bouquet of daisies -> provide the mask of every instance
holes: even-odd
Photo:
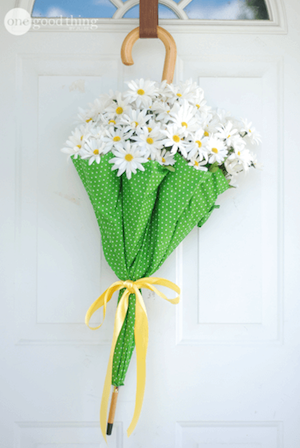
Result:
[[[201,227],[207,220],[214,209],[218,207],[215,203],[218,196],[235,183],[236,175],[257,165],[256,157],[252,150],[254,145],[259,143],[260,137],[249,122],[236,120],[222,110],[211,110],[204,99],[203,91],[197,84],[190,81],[176,85],[142,80],[129,82],[127,91],[101,95],[85,110],[80,109],[79,116],[81,122],[73,132],[62,151],[70,156],[92,203],[101,233],[103,250],[106,259],[120,281],[113,285],[112,291],[120,290],[117,311],[119,321],[121,310],[125,310],[121,327],[114,332],[111,358],[107,376],[108,382],[117,388],[123,385],[133,351],[136,345],[138,365],[141,351],[139,337],[148,321],[142,325],[137,320],[141,313],[146,313],[140,292],[143,287],[157,291],[148,285],[152,283],[170,285],[152,276],[191,230],[197,225]],[[130,431],[134,428],[141,409],[143,386],[138,386],[135,415]],[[106,309],[107,291],[92,306],[92,312],[102,306]],[[102,397],[101,409],[102,421],[107,419],[107,392]],[[105,437],[104,424],[100,426]],[[147,333],[142,338],[147,339]],[[137,376],[139,382],[139,370]]]
[[[128,82],[129,89],[122,94],[118,92],[99,96],[87,110],[80,109],[79,118],[82,123],[72,133],[62,151],[75,158],[87,159],[89,164],[95,163],[99,164],[101,156],[111,152],[114,156],[110,161],[113,170],[118,170],[118,177],[125,172],[128,179],[139,170],[144,171],[145,164],[151,161],[156,161],[161,165],[169,168],[175,165],[175,154],[180,154],[194,169],[213,172],[219,168],[233,185],[237,174],[257,165],[256,156],[253,152],[253,146],[261,141],[259,135],[247,120],[240,121],[231,117],[229,113],[221,110],[212,110],[206,103],[202,89],[191,81],[177,85],[168,85],[165,80],[160,84],[142,79]]]

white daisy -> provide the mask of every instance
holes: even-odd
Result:
[[[105,128],[101,126],[98,125],[96,126],[91,127],[90,134],[90,136],[95,137],[93,138],[101,139],[103,136],[105,132]]]
[[[102,139],[103,143],[104,141],[105,149],[105,153],[106,153],[112,150],[112,148],[116,147],[116,145],[124,145],[126,140],[130,139],[132,135],[133,131],[126,132],[125,133],[124,128],[111,126],[107,130],[106,128],[103,136]]]
[[[102,115],[98,117],[101,118],[101,122],[104,127],[112,126],[116,126],[120,124],[120,122],[122,115],[120,117],[118,116],[111,118],[111,115],[107,114],[102,114]]]
[[[152,106],[151,110],[154,112],[156,116],[156,120],[161,123],[168,123],[170,120],[170,113],[172,109],[173,106],[170,106],[167,102],[159,101],[155,101]]]
[[[227,160],[231,161],[235,161],[243,167],[243,170],[247,171],[251,165],[252,161],[252,156],[249,150],[242,148],[244,149],[239,149],[234,151],[227,159]]]
[[[206,144],[206,147],[208,151],[209,155],[209,163],[213,163],[218,162],[216,163],[221,164],[224,160],[227,154],[227,149],[224,144],[223,141],[217,138],[213,135],[208,140]]]
[[[201,121],[205,120],[211,113],[211,107],[206,104],[208,102],[202,98],[195,98],[191,100],[189,100],[189,103],[193,106],[197,108],[197,115]]]
[[[186,136],[189,133],[193,133],[199,128],[200,124],[199,120],[195,117],[195,113],[197,109],[193,108],[185,99],[177,110],[175,107],[170,113],[170,119],[177,127],[182,129],[182,133]]]
[[[129,104],[128,106],[129,101],[123,98],[121,93],[117,93],[116,97],[112,102],[110,106],[106,108],[106,111],[108,115],[111,119],[114,119],[121,116],[127,112],[129,108]]]
[[[129,90],[124,93],[124,98],[127,98],[130,103],[135,102],[138,109],[142,105],[145,107],[150,107],[153,101],[153,97],[157,96],[156,85],[155,87],[155,82],[148,80],[144,81],[144,78],[139,80],[133,81],[127,83],[129,88]]]
[[[71,136],[69,138],[66,142],[67,147],[62,148],[61,151],[66,154],[70,157],[74,155],[74,158],[77,159],[77,158],[80,153],[81,149],[85,143],[86,140],[90,134],[91,125],[81,125],[73,131],[72,132]]]
[[[246,133],[246,136],[249,140],[251,144],[258,144],[261,142],[261,138],[259,134],[258,134],[256,130],[252,125],[252,123],[247,121],[248,120],[242,120],[243,124],[243,125],[241,129],[242,134],[243,132]]]
[[[165,149],[161,150],[163,151],[157,151],[157,155],[155,160],[161,165],[169,165],[173,166],[176,162],[173,155],[168,151]]]
[[[238,130],[233,128],[233,124],[230,120],[225,126],[218,127],[217,130],[216,137],[224,141],[228,147],[232,146],[234,141],[238,137],[239,139]]]
[[[187,164],[194,167],[195,169],[203,171],[207,171],[209,169],[203,165],[205,165],[207,164],[207,160],[202,160],[201,156],[197,155],[196,155],[191,158],[189,163]]]
[[[257,169],[261,170],[263,169],[263,165],[259,163],[258,162],[257,155],[252,152],[250,153],[251,155],[251,161],[253,166]]]
[[[176,153],[179,149],[184,154],[186,154],[186,142],[183,141],[184,136],[180,128],[173,124],[171,124],[166,126],[166,129],[161,131],[168,138],[165,138],[162,142],[163,146],[167,147],[167,148],[171,147],[171,153],[172,155]]]
[[[103,142],[99,139],[89,139],[84,146],[81,156],[82,159],[89,159],[89,165],[91,165],[95,160],[99,165],[100,161],[100,155],[105,153],[104,152],[104,146]]]
[[[195,132],[189,135],[186,150],[188,153],[188,157],[191,158],[197,155],[198,154],[203,157],[207,160],[208,158],[208,152],[206,148],[206,144],[209,138],[204,136],[204,130],[200,128]]]
[[[127,141],[124,147],[119,146],[111,152],[117,157],[115,157],[109,160],[109,163],[113,163],[115,165],[112,167],[112,171],[118,169],[118,176],[122,175],[125,171],[128,179],[130,179],[132,173],[136,173],[137,169],[143,171],[145,170],[142,164],[148,162],[148,159],[142,156],[136,145],[131,143]]]
[[[243,171],[243,165],[239,163],[237,159],[233,160],[229,160],[229,158],[227,158],[224,164],[227,171],[231,176],[234,176]],[[230,182],[230,185],[234,185],[236,183],[234,182]]]
[[[151,115],[150,114],[146,115],[147,110],[138,110],[140,109],[135,110],[131,108],[130,108],[128,112],[122,116],[120,123],[126,126],[125,128],[125,132],[127,132],[131,130],[135,130],[144,126],[147,126],[147,122],[151,119]]]
[[[137,132],[137,136],[131,138],[136,141],[138,146],[143,154],[148,157],[150,155],[154,159],[156,154],[158,150],[162,148],[162,140],[164,136],[161,132],[159,126],[157,126],[153,129],[145,126]]]

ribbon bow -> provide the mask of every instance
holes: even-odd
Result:
[[[113,294],[118,290],[126,288],[118,304],[115,318],[112,344],[102,396],[100,411],[100,425],[103,436],[106,442],[106,434],[107,415],[109,398],[111,385],[113,357],[116,344],[118,337],[125,319],[128,307],[129,295],[134,293],[136,295],[135,326],[134,330],[137,359],[137,377],[136,396],[134,414],[127,432],[128,437],[131,435],[138,421],[142,406],[146,379],[146,357],[148,342],[148,320],[145,305],[139,289],[144,288],[151,290],[164,299],[173,304],[177,304],[180,299],[179,295],[174,299],[169,299],[153,285],[157,284],[168,287],[180,295],[180,289],[177,285],[170,281],[162,278],[150,277],[145,277],[133,282],[128,280],[115,282],[94,302],[88,310],[85,318],[85,322],[88,327],[93,330],[100,328],[105,318],[107,304],[111,299]],[[103,306],[103,321],[98,327],[90,327],[89,322],[92,315],[96,311]]]

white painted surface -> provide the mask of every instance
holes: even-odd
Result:
[[[300,73],[298,25],[300,6],[296,0],[286,0],[288,35],[270,34],[263,28],[261,35],[242,33],[238,24],[234,33],[185,34],[182,28],[172,31],[178,46],[177,80],[192,77],[204,88],[210,104],[229,108],[233,115],[251,118],[264,137],[260,157],[264,165],[264,172],[254,172],[240,181],[240,189],[227,191],[218,201],[221,206],[203,227],[193,231],[157,274],[179,283],[183,292],[181,304],[176,308],[156,297],[145,295],[150,327],[150,339],[147,362],[147,384],[142,414],[134,434],[127,440],[126,429],[132,416],[135,392],[135,354],[132,359],[125,386],[121,389],[116,417],[117,425],[108,446],[130,448],[294,448],[300,445],[299,365],[300,309],[297,293],[297,270],[299,263],[299,214],[298,137],[300,96],[298,85]],[[142,76],[160,79],[164,56],[163,45],[157,41],[138,41],[134,48],[134,67],[122,67],[119,52],[125,33],[32,32],[20,37],[11,36],[2,28],[0,45],[3,58],[1,116],[3,122],[1,177],[1,352],[1,448],[94,448],[105,447],[98,424],[99,407],[111,340],[115,301],[110,303],[107,319],[102,329],[93,333],[83,323],[86,309],[115,278],[102,256],[99,233],[91,205],[74,169],[59,151],[72,127],[78,105],[83,106],[100,92],[123,88],[123,81]],[[0,5],[2,17],[14,4],[11,0]]]

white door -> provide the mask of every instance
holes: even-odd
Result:
[[[154,296],[146,295],[150,334],[147,362],[147,384],[142,414],[134,432],[128,440],[126,433],[133,411],[135,392],[135,354],[132,359],[125,385],[120,391],[114,430],[108,446],[131,448],[295,448],[300,445],[299,360],[300,327],[299,323],[300,305],[297,288],[299,255],[299,115],[300,93],[299,23],[300,5],[299,1],[268,0],[271,21],[261,22],[187,21],[161,22],[174,36],[179,50],[175,81],[193,77],[203,87],[209,104],[228,109],[236,116],[251,119],[263,137],[259,158],[265,167],[240,180],[238,189],[226,191],[217,201],[221,206],[201,229],[194,229],[157,274],[178,283],[182,290],[182,301],[176,308]],[[99,230],[87,195],[74,168],[59,151],[73,127],[78,105],[84,107],[98,95],[111,89],[123,89],[124,81],[139,77],[160,79],[164,56],[163,44],[157,40],[138,41],[134,48],[135,66],[123,67],[119,54],[123,38],[137,23],[117,20],[90,29],[44,24],[18,37],[1,27],[1,114],[2,118],[1,161],[1,419],[1,448],[104,448],[98,420],[100,401],[110,348],[116,299],[110,303],[106,322],[100,330],[92,332],[83,323],[88,306],[116,279],[102,254]],[[33,1],[4,0],[0,4],[2,18],[15,5],[31,10]]]

